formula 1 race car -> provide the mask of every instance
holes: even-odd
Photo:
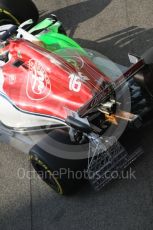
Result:
[[[29,154],[32,165],[43,180],[59,194],[68,194],[87,178],[96,190],[99,190],[112,179],[112,172],[120,172],[144,152],[141,147],[134,139],[135,135],[139,135],[144,126],[152,122],[153,106],[153,47],[140,57],[130,54],[129,57],[132,64],[129,68],[114,63],[107,58],[95,51],[84,49],[66,35],[62,25],[54,15],[35,25],[38,18],[38,13],[36,8],[30,0],[23,0],[19,12],[22,12],[23,5],[28,2],[29,10],[30,14],[23,17],[14,11],[9,1],[0,1],[3,14],[1,18],[0,35],[0,132],[0,140],[4,141]]]

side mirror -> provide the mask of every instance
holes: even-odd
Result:
[[[128,55],[130,63],[135,64],[139,61],[140,57],[134,54],[129,53]]]
[[[26,26],[32,25],[34,23],[32,19],[28,19],[30,20],[27,20],[21,24],[20,24],[19,28],[24,28]]]

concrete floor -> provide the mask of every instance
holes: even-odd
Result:
[[[142,132],[145,155],[131,166],[136,172],[136,180],[123,180],[115,181],[106,187],[103,191],[96,193],[87,185],[81,189],[78,193],[70,197],[62,197],[57,195],[46,185],[39,179],[32,179],[24,178],[22,181],[17,174],[19,168],[23,168],[27,171],[31,169],[27,156],[19,152],[4,144],[0,144],[0,230],[34,230],[38,229],[43,230],[82,230],[86,229],[91,230],[112,230],[153,230],[153,134],[152,127],[149,127],[145,133]],[[129,64],[127,56],[128,51],[136,52],[138,54],[142,54],[145,50],[153,45],[153,4],[152,0],[102,0],[62,0],[35,0],[36,3],[40,10],[41,16],[46,16],[52,12],[56,14],[62,20],[67,32],[83,46],[91,49],[95,49],[115,61],[125,65]]]

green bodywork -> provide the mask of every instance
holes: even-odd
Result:
[[[62,25],[60,21],[55,22],[54,20],[50,18],[47,18],[35,26],[28,32],[33,33],[34,33],[39,40],[44,44],[44,48],[50,51],[55,51],[67,48],[76,48],[83,52],[85,52],[76,42],[67,36],[62,33],[61,32]]]

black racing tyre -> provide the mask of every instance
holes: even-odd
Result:
[[[80,186],[84,184],[86,178],[85,171],[87,167],[87,159],[65,159],[55,155],[56,150],[57,151],[61,152],[61,156],[65,155],[64,149],[60,149],[60,147],[54,145],[54,140],[57,140],[59,144],[63,143],[67,145],[73,145],[73,144],[70,139],[67,130],[58,129],[53,131],[49,133],[47,137],[45,138],[39,143],[32,148],[30,152],[30,157],[32,165],[36,171],[43,181],[47,183],[56,193],[63,195],[68,195],[72,194],[78,190]],[[48,153],[46,149],[43,149],[43,145],[44,147],[46,142],[46,146],[49,142],[49,151]],[[72,154],[77,154],[77,150],[79,152],[83,147],[79,145],[78,144],[78,149],[76,149],[76,153],[72,152]],[[86,144],[83,151],[88,153],[88,144]],[[62,170],[66,170],[66,173],[60,173],[64,171]]]
[[[46,162],[35,154],[31,154],[30,157],[31,163],[33,167],[38,174],[44,182],[50,186],[55,192],[61,195],[63,195],[65,192],[65,190],[64,185],[65,187],[64,181],[63,181],[55,176],[54,174],[54,170],[49,167]],[[68,189],[67,187],[66,189]]]
[[[18,25],[25,21],[29,19],[33,19],[34,23],[36,23],[39,17],[38,9],[32,1],[33,0],[0,0],[0,25],[9,24],[16,24]]]

